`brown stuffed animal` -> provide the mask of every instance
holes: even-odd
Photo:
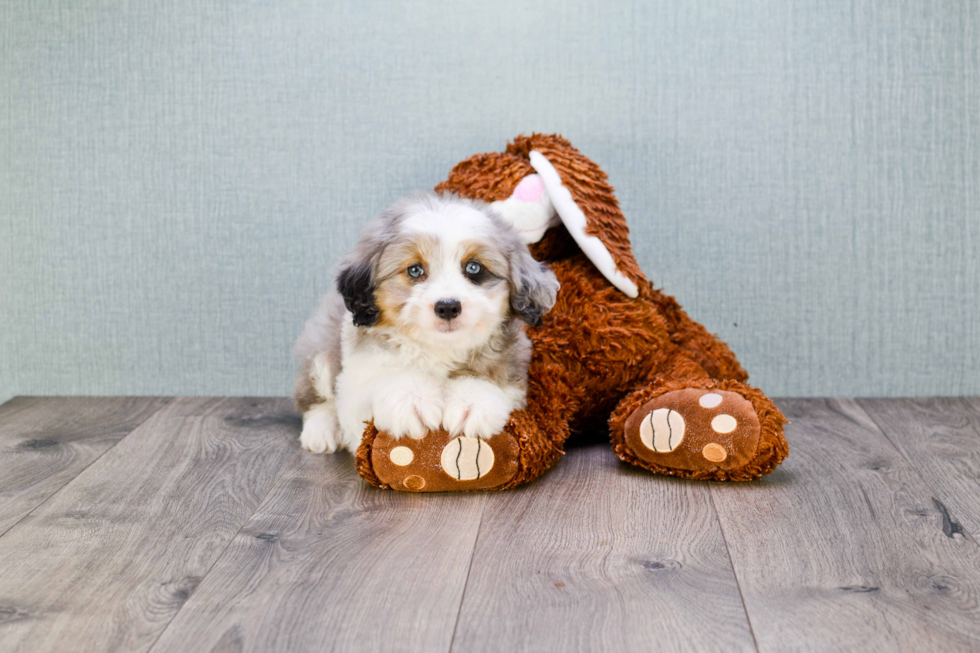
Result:
[[[614,451],[622,460],[657,473],[707,480],[753,480],[773,471],[789,453],[782,431],[785,418],[765,394],[744,384],[748,377],[728,347],[685,313],[675,299],[656,290],[644,276],[632,254],[627,225],[605,173],[561,136],[536,134],[516,138],[503,153],[478,154],[457,165],[435,191],[488,202],[523,234],[536,259],[549,262],[561,284],[557,302],[540,326],[527,328],[535,349],[529,371],[527,409],[514,412],[504,431],[487,441],[435,432],[418,441],[396,440],[368,424],[356,459],[360,475],[375,486],[409,491],[433,491],[511,488],[535,479],[556,463],[570,434],[608,421]]]

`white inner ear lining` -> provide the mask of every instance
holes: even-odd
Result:
[[[530,153],[530,162],[535,171],[540,175],[551,201],[563,223],[581,249],[605,277],[618,289],[631,298],[638,297],[638,289],[635,283],[627,277],[618,269],[612,256],[602,241],[597,237],[586,234],[587,217],[573,199],[569,190],[563,186],[560,176],[557,171],[544,155],[535,150]]]

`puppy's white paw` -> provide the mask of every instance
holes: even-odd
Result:
[[[455,436],[461,433],[466,436],[488,439],[502,431],[508,420],[514,404],[498,386],[483,380],[472,378],[460,378],[449,382],[442,424],[451,435]]]
[[[300,437],[300,443],[303,449],[316,453],[332,453],[336,451],[340,443],[340,433],[336,415],[333,406],[325,403],[312,406],[303,416],[303,427]]]
[[[396,437],[409,436],[416,439],[421,439],[431,430],[437,430],[442,422],[444,403],[441,386],[435,379],[419,375],[400,375],[380,382],[375,388],[373,404],[373,415],[375,427]]]

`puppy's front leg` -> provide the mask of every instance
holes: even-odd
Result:
[[[449,380],[446,395],[446,406],[443,415],[443,427],[453,435],[462,434],[469,437],[491,438],[502,430],[506,424],[512,411],[522,405],[523,393],[515,388],[502,388],[488,381],[471,377],[462,377]]]
[[[430,375],[414,372],[400,372],[377,380],[373,387],[373,415],[375,426],[395,437],[409,436],[416,439],[421,439],[431,430],[437,430],[442,422],[444,406],[442,385],[438,379]]]
[[[332,400],[312,405],[303,415],[303,425],[300,440],[302,448],[315,453],[333,453],[342,445],[336,413]]]

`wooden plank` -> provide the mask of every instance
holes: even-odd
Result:
[[[448,651],[486,494],[406,494],[372,488],[357,477],[350,455],[319,456],[304,452],[296,458],[279,483],[243,529],[153,649],[153,653],[192,651]]]
[[[454,641],[453,651],[656,651],[756,650],[706,484],[658,476],[619,462],[606,444],[572,449],[553,472],[526,488],[490,496],[475,552]]]
[[[178,399],[155,414],[0,538],[0,651],[145,651],[150,647],[297,453],[298,420],[287,400]]]
[[[808,650],[915,651],[976,651],[980,645],[980,552],[975,542],[962,534],[946,535],[943,514],[932,501],[935,495],[854,400],[788,400],[777,402],[792,423],[787,428],[792,454],[778,471],[761,482],[743,485],[713,485],[711,489],[760,651]]]
[[[932,501],[944,515],[944,528],[948,535],[963,531],[976,539],[980,536],[980,425],[980,407],[976,399],[960,398],[924,398],[920,399],[862,399],[857,401],[916,470],[928,485],[937,492]]]
[[[165,398],[118,397],[114,398],[52,397],[16,397],[0,407],[0,535],[56,492],[131,431],[170,401]]]

